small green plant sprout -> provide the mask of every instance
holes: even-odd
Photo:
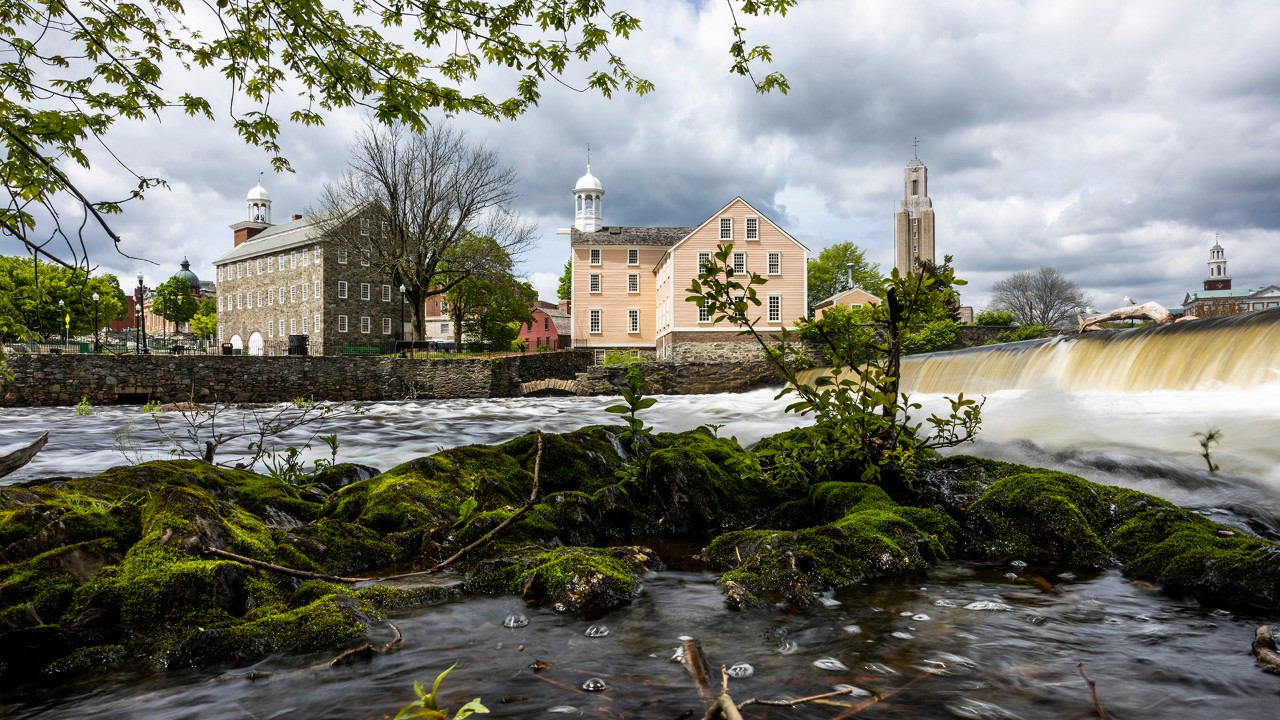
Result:
[[[395,716],[395,720],[419,719],[424,720],[449,720],[448,710],[440,710],[437,705],[437,697],[439,688],[443,680],[456,666],[456,664],[443,671],[435,680],[432,688],[429,693],[421,684],[415,681],[414,688],[418,696],[418,700],[406,706]],[[464,705],[452,716],[452,720],[461,720],[473,714],[488,714],[489,710],[481,703],[480,698],[475,698]]]
[[[634,445],[635,440],[641,436],[651,434],[652,428],[645,426],[643,421],[636,416],[638,412],[653,406],[657,402],[656,398],[644,397],[642,392],[645,381],[643,373],[638,364],[627,365],[626,375],[627,385],[620,388],[620,392],[626,404],[613,405],[605,408],[606,412],[614,413],[623,415],[628,427],[623,433],[623,438],[630,441]]]
[[[141,411],[144,413],[152,413],[161,412],[163,405],[158,400],[149,400],[142,406]]]
[[[706,423],[704,426],[711,431],[712,435],[717,438],[719,437],[718,433],[719,429],[723,428],[726,425],[722,423]]]
[[[1203,432],[1193,433],[1193,437],[1197,439],[1202,450],[1201,455],[1205,461],[1210,474],[1214,474],[1219,470],[1219,466],[1212,461],[1211,452],[1211,448],[1220,441],[1222,433],[1220,429],[1216,427],[1209,427]]]
[[[95,412],[90,403],[87,396],[83,396],[80,402],[75,407],[74,415],[77,417],[91,416],[95,414]]]

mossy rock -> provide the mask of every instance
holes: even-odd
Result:
[[[1106,567],[1116,564],[1110,550],[1099,536],[1110,524],[1110,499],[1113,489],[1064,473],[1049,471],[1037,471],[1012,475],[996,481],[968,510],[966,529],[970,535],[970,553],[984,560],[1020,559],[1029,562],[1049,563],[1094,568]]]
[[[542,434],[543,447],[540,468],[540,490],[547,495],[565,491],[578,491],[592,493],[616,481],[615,472],[630,458],[616,432],[606,427],[589,426],[567,434]],[[496,448],[517,459],[521,466],[531,473],[536,459],[538,434],[530,433],[500,445]]]
[[[589,616],[594,616],[627,603],[639,592],[641,585],[638,575],[662,568],[655,553],[645,548],[614,547],[605,549],[567,547],[524,555],[514,555],[481,563],[468,579],[468,586],[477,591],[520,594],[527,603],[534,605],[548,605],[560,612]]]
[[[647,460],[641,487],[627,493],[635,508],[658,523],[659,527],[636,527],[639,532],[659,531],[695,537],[711,532],[744,527],[761,521],[782,497],[773,486],[754,473],[747,471],[747,452],[731,439],[715,437],[703,427],[680,435],[660,437],[664,446],[654,450]]]

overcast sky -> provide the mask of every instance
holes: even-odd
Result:
[[[893,214],[903,193],[902,174],[917,136],[936,213],[938,254],[953,254],[958,274],[969,281],[963,300],[980,310],[989,302],[992,284],[1013,272],[1055,266],[1087,291],[1101,310],[1116,307],[1124,295],[1177,307],[1186,291],[1202,288],[1210,246],[1218,233],[1237,289],[1280,282],[1280,3],[1270,0],[986,0],[801,0],[785,19],[744,18],[748,42],[771,44],[776,61],[756,72],[782,71],[791,82],[791,94],[757,95],[747,80],[727,74],[731,23],[724,3],[633,0],[624,5],[644,23],[642,32],[613,48],[658,89],[644,98],[620,94],[610,100],[547,83],[541,104],[516,121],[501,124],[467,117],[456,121],[516,168],[520,179],[519,211],[539,224],[542,245],[522,265],[544,299],[555,300],[555,281],[568,255],[567,239],[554,232],[572,223],[572,186],[584,170],[589,143],[592,170],[605,186],[604,221],[611,225],[697,225],[739,194],[816,252],[835,241],[853,241],[887,272],[893,264]],[[243,144],[227,124],[165,116],[164,121],[122,125],[108,139],[116,153],[141,172],[168,177],[172,188],[153,191],[114,220],[127,252],[159,263],[148,267],[97,246],[92,260],[127,279],[144,269],[150,286],[172,275],[185,254],[201,279],[213,278],[212,260],[233,247],[229,225],[244,218],[244,197],[263,169],[277,222],[314,207],[323,184],[341,174],[347,141],[364,120],[354,111],[333,116],[324,128],[286,127],[281,143],[297,174],[274,175],[264,154]],[[110,198],[129,185],[104,163],[79,180]],[[189,82],[217,86],[216,78],[202,77]],[[6,255],[21,252],[4,239]]]

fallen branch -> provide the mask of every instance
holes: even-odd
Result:
[[[36,440],[24,447],[4,455],[0,455],[0,477],[5,476],[28,464],[45,445],[48,438],[47,430],[39,436]]]
[[[262,569],[304,579],[319,579],[334,582],[349,583],[366,582],[367,578],[344,577],[299,570],[259,560],[221,549],[208,546],[201,546],[202,552],[231,560]]]
[[[1077,667],[1080,675],[1086,682],[1091,692],[1097,714],[1101,720],[1107,720],[1107,716],[1100,703],[1096,690],[1096,683],[1086,675],[1083,662],[1078,662]]]
[[[837,716],[833,720],[841,720],[856,715],[880,702],[888,699],[903,691],[926,678],[934,677],[931,673],[921,672],[905,683],[882,694],[876,695],[851,707],[846,711]]]
[[[798,705],[839,696],[851,694],[849,690],[837,690],[796,699],[784,700],[761,700],[753,698],[738,704],[738,709],[754,704],[772,706],[794,707]]]
[[[1273,635],[1267,625],[1263,625],[1256,630],[1254,639],[1252,643],[1252,650],[1255,658],[1266,665],[1266,669],[1271,672],[1280,672],[1280,654],[1277,654],[1277,645]]]
[[[1158,324],[1164,324],[1177,321],[1197,319],[1193,316],[1186,315],[1180,318],[1175,316],[1162,306],[1154,302],[1150,302],[1139,305],[1128,306],[1086,319],[1080,319],[1079,326],[1079,332],[1098,330],[1101,323],[1122,320],[1131,320],[1135,319],[1150,320]]]
[[[704,700],[708,699],[711,694],[711,683],[708,665],[698,643],[690,638],[682,641],[682,660],[684,667],[695,684]]]
[[[713,720],[718,717],[724,720],[743,720],[741,715],[729,692],[728,685],[729,676],[725,666],[721,664],[722,685],[720,695],[711,703],[701,720]],[[684,641],[688,644],[692,641]]]

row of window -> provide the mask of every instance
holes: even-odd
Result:
[[[267,337],[273,337],[300,334],[307,335],[321,332],[321,315],[317,314],[311,317],[281,319],[274,322],[266,322]],[[372,317],[362,315],[359,319],[359,332],[367,334],[372,333]],[[337,332],[346,334],[349,330],[348,315],[337,315],[336,319],[337,323]],[[381,330],[383,335],[391,335],[393,331],[393,320],[389,317],[382,317],[381,322]],[[223,335],[223,330],[221,325],[218,330],[218,337],[221,342]],[[299,324],[302,330],[299,334]]]
[[[767,275],[781,275],[782,259],[782,253],[774,251],[767,254]],[[748,269],[747,252],[732,252],[731,265],[735,274],[745,274]],[[698,255],[698,262],[699,270],[711,262],[712,256],[711,251],[701,251]]]
[[[732,242],[735,239],[733,230],[734,222],[732,217],[723,217],[719,219],[719,240],[728,242]],[[758,218],[752,217],[744,218],[744,238],[748,241],[754,241],[759,240],[759,222]]]
[[[359,333],[368,334],[372,332],[372,318],[368,316],[359,316]],[[348,315],[336,315],[337,333],[347,333],[349,329]],[[383,335],[391,335],[393,332],[393,322],[391,318],[384,316],[381,320],[381,330]]]
[[[340,300],[349,298],[349,285],[347,281],[338,281],[337,296]],[[360,283],[360,300],[371,300],[372,283]],[[392,298],[392,286],[384,283],[381,287],[381,298],[382,302],[391,302]]]
[[[769,295],[766,300],[767,316],[767,321],[771,323],[782,323],[782,295]],[[603,309],[588,309],[588,315],[589,333],[594,334],[603,334]],[[626,322],[627,332],[632,334],[640,332],[640,309],[627,309],[626,314]],[[698,322],[707,323],[711,322],[710,314],[705,307],[698,307]]]
[[[273,288],[263,290],[244,292],[237,292],[234,297],[230,295],[218,297],[218,311],[255,307],[255,298],[257,307],[276,305],[277,297],[280,304],[285,304],[286,288],[282,286],[277,289]],[[306,283],[296,286],[288,286],[288,303],[297,302],[299,297],[304,302],[309,299],[309,289],[313,287],[315,299],[319,300],[321,296],[321,282],[317,280],[310,284]],[[345,281],[338,281],[337,294],[338,299],[347,299],[349,295],[349,284]],[[368,283],[360,283],[360,299],[371,300],[372,285]],[[381,290],[381,298],[383,302],[392,302],[392,289],[390,285],[383,284]]]
[[[321,261],[321,249],[307,247],[300,250],[293,250],[286,254],[272,255],[218,267],[217,277],[218,281],[236,279],[269,273],[294,269],[307,266],[314,260],[318,265]]]

